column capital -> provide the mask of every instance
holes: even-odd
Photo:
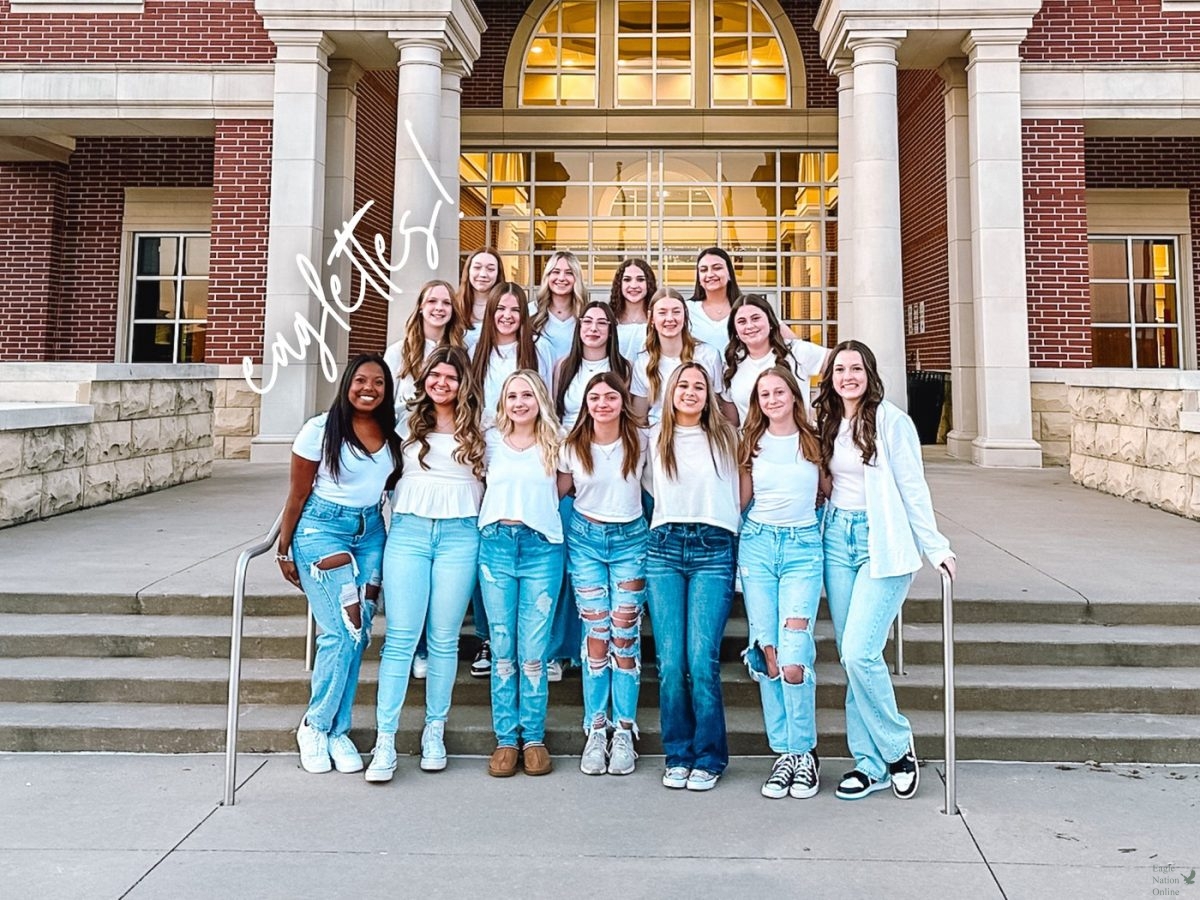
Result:
[[[966,60],[960,57],[946,59],[936,70],[944,83],[944,92],[948,92],[957,88],[967,88]]]
[[[1027,34],[1027,29],[973,29],[967,34],[961,45],[971,64],[982,58],[991,61],[1020,61],[1019,49]]]
[[[839,55],[830,60],[828,67],[831,74],[835,77],[839,79],[839,90],[846,89],[852,86],[852,80],[853,60],[851,55]],[[842,76],[851,76],[849,82]]]
[[[359,82],[365,74],[365,69],[351,59],[339,59],[329,60],[329,88],[334,89],[338,88],[356,91]]]
[[[461,90],[461,79],[467,76],[470,72],[470,68],[464,58],[451,54],[447,54],[442,57],[443,81],[443,87],[454,90]],[[447,79],[453,79],[453,83],[449,83]]]
[[[336,49],[336,45],[332,39],[322,31],[289,30],[273,30],[268,33],[271,40],[276,46],[276,61],[312,61],[326,65],[330,54]]]
[[[892,63],[896,64],[896,54],[907,34],[905,30],[895,31],[884,31],[865,30],[848,32],[844,45],[853,53],[853,65],[859,65],[861,56],[868,54],[873,57],[872,61],[881,62],[887,61],[889,57]]]
[[[443,64],[442,55],[446,48],[446,43],[440,36],[429,34],[415,36],[410,34],[398,32],[389,32],[388,37],[400,53],[399,66],[411,63],[433,64],[440,68]]]

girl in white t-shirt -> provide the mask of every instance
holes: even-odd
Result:
[[[568,353],[575,330],[576,320],[582,311],[586,298],[582,271],[576,255],[565,249],[552,254],[545,265],[540,286],[530,312],[534,333],[549,343],[553,358],[557,360]]]
[[[696,265],[696,280],[692,296],[688,302],[692,330],[697,339],[707,342],[723,354],[729,338],[728,327],[731,306],[742,294],[737,282],[732,261],[728,253],[719,247],[709,247],[699,252]]]
[[[470,352],[478,341],[488,302],[495,294],[499,285],[507,280],[505,263],[498,250],[492,247],[485,247],[474,251],[467,258],[462,269],[459,288],[454,295],[459,317],[464,326],[464,345]]]
[[[557,477],[559,429],[546,388],[536,372],[522,368],[505,379],[497,422],[486,434],[486,489],[478,521],[480,530],[479,579],[492,631],[491,697],[493,722],[497,745],[489,764],[489,775],[505,778],[515,774],[522,742],[526,775],[549,774],[552,764],[544,743],[548,697],[546,659],[549,631],[563,576],[563,533],[558,508]]]
[[[443,280],[432,280],[423,284],[418,294],[416,306],[406,325],[404,338],[388,347],[384,355],[396,387],[397,421],[407,416],[406,403],[416,396],[415,381],[422,371],[425,361],[434,348],[442,344],[463,347],[463,323],[458,314],[453,286]]]
[[[758,682],[769,744],[778,757],[760,793],[769,798],[807,798],[817,794],[819,763],[816,752],[815,673],[816,645],[812,634],[821,593],[823,552],[816,508],[820,475],[820,443],[804,406],[803,390],[789,367],[772,366],[757,377],[739,451],[742,507],[749,507],[739,541],[738,563],[749,628],[749,642],[743,657],[752,678]]]
[[[648,529],[642,513],[641,478],[646,459],[646,439],[633,418],[627,386],[615,371],[592,376],[584,390],[584,408],[562,447],[558,492],[576,495],[566,530],[570,573],[578,615],[586,631],[583,640],[585,660],[583,679],[584,727],[587,738],[579,768],[587,775],[633,773],[636,756],[633,745],[640,680],[640,622],[645,590],[645,569]],[[614,728],[611,747],[608,743],[607,727]]]
[[[718,410],[712,381],[704,367],[689,362],[678,367],[668,380],[662,420],[650,436],[650,473],[654,504],[647,560],[647,598],[654,629],[660,688],[661,733],[667,763],[662,783],[669,788],[707,791],[713,787],[729,761],[720,674],[720,646],[733,596],[735,539],[740,521],[735,431]]]
[[[441,346],[434,349],[416,383],[417,395],[405,420],[402,448],[403,470],[392,499],[392,520],[383,561],[383,577],[387,595],[387,636],[381,652],[377,706],[377,741],[365,779],[370,782],[390,781],[396,766],[395,740],[418,638],[427,625],[428,665],[425,693],[425,726],[421,742],[421,769],[434,772],[446,767],[444,735],[457,669],[459,631],[474,588],[478,548],[477,517],[483,490],[484,445],[478,422],[480,401],[466,353],[462,348]]]
[[[617,327],[620,352],[631,363],[644,347],[648,320],[647,310],[650,299],[658,290],[657,278],[648,262],[640,258],[631,258],[623,261],[615,272],[611,288],[610,303],[618,323]]]
[[[495,421],[503,383],[510,374],[519,369],[530,369],[538,373],[544,384],[549,384],[552,378],[554,359],[549,343],[538,338],[533,329],[529,315],[525,290],[511,281],[501,284],[487,306],[478,342],[472,350],[472,366],[476,381],[483,393],[483,423],[486,427]]]
[[[646,335],[645,349],[640,352],[634,362],[631,386],[634,410],[642,421],[654,426],[661,418],[664,395],[663,387],[671,374],[680,364],[694,362],[703,367],[711,383],[719,385],[721,373],[721,360],[715,348],[696,339],[690,330],[688,309],[678,292],[668,288],[660,288],[651,300],[649,309],[650,325]]]
[[[293,442],[289,491],[281,519],[277,558],[284,578],[306,592],[312,614],[320,628],[311,682],[312,696],[297,733],[301,764],[307,772],[361,771],[362,759],[348,735],[361,662],[379,592],[385,535],[381,509],[382,494],[401,462],[400,442],[395,429],[394,386],[387,367],[379,354],[362,354],[348,363],[329,411],[306,422]]]

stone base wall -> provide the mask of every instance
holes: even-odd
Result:
[[[1032,408],[1032,437],[1041,444],[1044,466],[1069,466],[1071,452],[1071,441],[1074,418],[1069,404],[1068,387],[1065,383],[1033,382],[1031,386]]]
[[[258,434],[261,402],[261,396],[250,389],[244,377],[239,376],[234,378],[216,378],[213,383],[213,456],[218,459],[249,459],[252,438]]]

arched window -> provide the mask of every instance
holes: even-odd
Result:
[[[555,0],[544,11],[525,48],[517,102],[521,107],[572,106],[599,108],[659,107],[683,108],[787,106],[794,101],[788,53],[781,35],[759,1],[716,0],[695,3],[690,0]]]

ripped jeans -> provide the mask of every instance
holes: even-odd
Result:
[[[490,679],[493,724],[498,746],[518,746],[518,736],[527,744],[544,742],[548,697],[546,660],[552,620],[563,577],[564,559],[563,545],[549,542],[545,536],[525,525],[495,522],[480,528],[479,581],[490,625],[493,664]]]
[[[311,728],[337,736],[348,733],[363,653],[368,643],[375,603],[364,596],[365,587],[380,584],[385,532],[380,506],[360,508],[340,505],[311,494],[305,505],[293,535],[292,548],[299,577],[319,629],[311,683],[311,698],[306,717]],[[350,554],[351,564],[325,570],[316,567],[321,560],[340,553]],[[361,628],[355,628],[346,608],[360,603]]]
[[[747,519],[743,525],[739,547],[739,566],[749,629],[749,645],[743,656],[751,677],[759,683],[766,732],[771,751],[777,754],[800,754],[813,750],[818,742],[815,721],[816,694],[814,626],[820,599],[823,574],[823,551],[819,524],[803,527],[777,527]],[[777,659],[773,676],[768,669],[767,648],[772,648]]]
[[[636,727],[636,715],[640,684],[640,625],[645,594],[645,572],[649,531],[645,519],[640,517],[627,523],[603,523],[592,521],[576,512],[570,518],[566,535],[571,579],[583,631],[580,654],[584,662],[583,677],[584,729],[619,723],[624,727]]]

